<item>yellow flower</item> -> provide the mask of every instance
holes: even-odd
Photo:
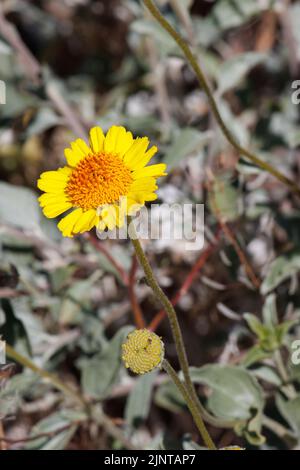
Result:
[[[160,365],[164,356],[164,346],[159,336],[152,332],[151,332],[146,329],[138,329],[140,330],[135,330],[129,334],[126,341],[122,346],[123,353],[122,358],[126,367],[130,369],[137,374],[143,374],[149,372]]]
[[[134,214],[147,201],[154,201],[157,197],[155,190],[157,189],[156,178],[165,175],[166,164],[158,164],[146,166],[157,151],[155,145],[148,149],[149,141],[147,137],[135,138],[124,127],[112,126],[105,136],[100,127],[91,128],[89,146],[82,138],[72,142],[70,148],[65,149],[65,154],[67,165],[55,171],[49,171],[42,173],[38,182],[38,188],[45,192],[39,199],[44,215],[49,218],[54,218],[68,210],[73,209],[57,225],[64,236],[71,237],[75,234],[91,230],[95,225],[100,230],[107,229],[111,230],[124,224],[125,216]]]

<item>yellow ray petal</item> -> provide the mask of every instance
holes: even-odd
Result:
[[[155,188],[153,191],[149,190],[148,192],[146,191],[142,191],[130,192],[128,195],[129,199],[135,200],[138,204],[142,204],[143,205],[147,199],[145,199],[147,195],[152,194],[154,194]]]
[[[134,141],[133,137],[131,132],[127,131],[124,127],[120,126],[112,126],[107,133],[105,140],[104,147],[104,151],[111,152],[119,154],[121,158],[129,149],[133,145]]]
[[[125,219],[126,215],[126,198],[122,198],[124,199],[124,201],[122,200],[120,205],[114,205],[116,222],[115,220],[116,226],[120,228],[124,226]]]
[[[104,221],[106,225],[109,230],[113,230],[116,227],[117,223],[117,213],[115,205],[107,205],[102,209],[100,217]]]
[[[66,211],[72,207],[72,204],[68,202],[64,202],[60,203],[53,203],[45,205],[42,210],[43,210],[44,215],[48,218],[54,218]]]
[[[133,179],[137,179],[145,177],[158,177],[165,176],[168,174],[165,172],[166,168],[166,164],[160,163],[162,164],[157,164],[142,168],[143,169],[135,170],[132,174]]]
[[[88,155],[91,151],[90,147],[88,146],[84,140],[79,138],[75,141],[71,143],[71,146],[72,150],[82,157],[84,157]]]
[[[83,213],[79,218],[75,224],[73,230],[74,233],[82,233],[90,230],[98,223],[99,219],[95,210],[91,209]]]
[[[55,193],[63,193],[67,183],[67,179],[65,180],[56,180],[52,178],[45,177],[38,179],[37,185],[39,189],[46,192]]]
[[[102,151],[104,146],[105,137],[103,132],[101,128],[98,126],[94,127],[90,130],[90,145],[93,152],[98,153]]]
[[[67,183],[67,182],[72,171],[69,167],[65,167],[59,169],[55,171],[48,171],[41,174],[39,179],[37,183],[38,188],[44,191],[57,192],[62,192]]]
[[[58,227],[59,229],[65,237],[72,237],[73,235],[73,230],[74,226],[82,214],[82,210],[83,209],[80,208],[76,209],[66,216],[58,223]]]
[[[152,201],[156,199],[157,199],[157,195],[154,193],[146,193],[145,191],[141,191],[143,192],[130,193],[130,200],[131,198],[138,204],[143,205],[148,201]]]
[[[135,200],[136,199],[127,198],[127,204],[126,213],[129,215],[134,215],[140,210],[141,206],[142,205]]]
[[[149,144],[149,141],[147,137],[142,137],[144,138],[137,138],[132,145],[129,150],[125,153],[124,158],[124,162],[130,169],[135,170],[135,163],[139,161],[139,160],[145,153]]]
[[[156,193],[150,193],[148,194],[144,194],[144,201],[150,201],[148,202],[156,200],[158,197]]]
[[[158,149],[157,148],[156,146],[152,146],[148,151],[143,153],[136,158],[133,163],[133,170],[137,170],[142,168],[146,166],[154,155],[156,154]]]
[[[145,191],[148,193],[153,191],[158,188],[157,187],[155,178],[151,177],[143,177],[145,178],[140,178],[136,180],[134,180],[130,187],[130,191],[128,192],[134,192]]]
[[[64,168],[60,168],[57,170],[43,172],[40,176],[40,179],[44,179],[45,178],[50,180],[61,181],[67,181],[72,171],[69,167],[62,167]]]
[[[71,143],[71,149],[69,148],[65,149],[64,153],[67,161],[70,166],[74,167],[79,163],[81,159],[85,157],[91,153],[91,149],[88,146],[85,141],[81,139],[77,139],[77,140]]]
[[[81,157],[74,153],[72,149],[68,148],[67,147],[64,151],[64,154],[67,162],[71,167],[75,167],[79,162],[81,159]]]
[[[39,202],[41,207],[43,207],[47,205],[48,204],[63,204],[69,202],[67,199],[66,195],[63,193],[43,193],[38,199]]]

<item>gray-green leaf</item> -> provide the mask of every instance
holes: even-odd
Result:
[[[105,398],[110,392],[115,383],[118,381],[120,369],[122,365],[121,356],[121,346],[128,334],[133,328],[127,326],[118,331],[102,352],[99,353],[90,359],[82,359],[77,363],[81,370],[81,381],[84,393],[94,398],[101,399]]]

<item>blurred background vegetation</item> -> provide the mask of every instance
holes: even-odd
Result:
[[[0,370],[0,449],[114,449],[132,447],[147,449],[195,449],[202,445],[182,399],[163,373],[156,371],[138,378],[128,373],[120,362],[120,345],[133,326],[151,325],[165,342],[167,355],[174,367],[178,366],[169,326],[145,282],[128,242],[98,241],[95,234],[63,240],[53,220],[45,220],[38,205],[36,183],[39,173],[64,165],[63,150],[75,136],[82,136],[95,124],[107,129],[113,124],[124,125],[136,135],[148,135],[159,148],[159,159],[168,164],[169,176],[159,185],[159,203],[205,203],[206,241],[202,252],[186,251],[183,243],[154,241],[144,244],[163,288],[176,305],[198,394],[209,412],[217,418],[218,425],[208,427],[219,448],[236,443],[247,448],[296,449],[300,442],[300,368],[291,362],[292,342],[300,338],[300,312],[299,279],[300,263],[299,198],[278,181],[243,158],[224,140],[213,118],[206,97],[174,41],[164,32],[138,0],[5,0],[0,5],[0,79],[6,83],[6,104],[0,105],[0,336],[10,345],[41,368],[54,373],[89,403],[89,412],[69,396],[26,367],[9,360]],[[292,82],[300,78],[300,2],[285,0],[157,0],[164,15],[188,41],[205,70],[226,123],[241,143],[300,184],[300,150],[299,105],[292,102]]]

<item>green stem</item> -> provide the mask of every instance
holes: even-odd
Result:
[[[193,384],[190,376],[188,360],[180,327],[175,310],[172,304],[160,287],[157,281],[150,265],[139,240],[135,229],[134,222],[129,216],[128,218],[128,231],[138,259],[144,271],[148,283],[155,295],[162,305],[168,316],[178,356],[179,361],[183,374],[187,389],[193,401],[198,413],[202,419],[201,415],[203,411],[203,408],[199,401]]]
[[[233,429],[237,423],[238,421],[231,420],[226,420],[220,419],[210,414],[204,407],[196,394],[195,405],[196,405],[201,416],[204,420],[206,422],[215,427],[222,428]]]
[[[179,378],[176,372],[170,364],[165,358],[162,363],[162,368],[165,370],[172,380],[184,399],[193,417],[195,423],[200,433],[206,446],[211,450],[216,450],[216,447],[209,434],[206,428],[203,420],[201,416],[198,412],[197,408],[194,401],[191,397],[185,385]]]
[[[194,71],[198,79],[200,85],[206,94],[215,118],[228,142],[236,149],[238,153],[246,157],[260,168],[268,172],[288,187],[294,192],[300,195],[300,189],[294,181],[284,175],[270,164],[262,160],[256,155],[239,144],[225,123],[221,115],[214,97],[204,73],[201,68],[195,55],[191,51],[188,45],[180,35],[163,16],[152,0],[143,0],[148,9],[158,22],[169,34],[176,42],[184,54]]]
[[[170,322],[171,328],[175,343],[179,360],[185,380],[187,384],[191,381],[189,373],[189,366],[186,353],[181,331],[175,310],[168,297],[164,294],[157,281],[143,249],[136,233],[134,222],[129,216],[128,219],[129,234],[138,259],[144,271],[148,284],[166,311]]]

